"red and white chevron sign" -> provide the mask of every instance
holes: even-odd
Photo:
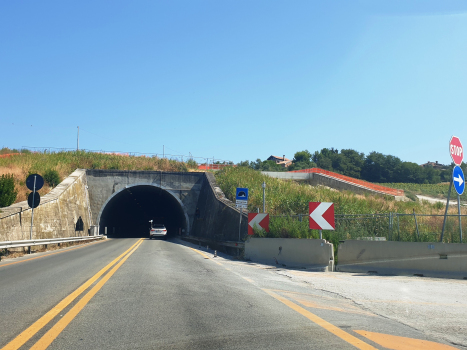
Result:
[[[309,202],[309,225],[310,229],[327,230],[335,230],[334,204],[335,203],[323,202]]]
[[[253,227],[256,225],[258,228],[262,228],[267,232],[269,232],[269,214],[259,213],[249,213],[248,216],[248,235],[253,235],[254,233]]]

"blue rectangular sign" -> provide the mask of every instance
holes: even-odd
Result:
[[[237,188],[236,191],[236,200],[242,200],[247,201],[248,199],[248,188]]]

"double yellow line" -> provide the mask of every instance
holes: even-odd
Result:
[[[0,350],[14,350],[18,349],[22,346],[35,335],[79,296],[110,269],[112,269],[85,295],[37,342],[31,349],[46,349],[53,341],[83,308],[130,256],[141,244],[144,239],[140,239],[127,250],[102,269],[72,293],[60,302],[48,312],[9,343]]]

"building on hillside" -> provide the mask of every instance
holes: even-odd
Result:
[[[447,166],[439,163],[437,162],[439,161],[433,162],[428,161],[427,163],[423,164],[420,165],[420,166],[425,168],[426,167],[433,167],[435,169],[442,170],[447,168]]]
[[[281,156],[283,157],[279,157],[272,155],[268,158],[266,159],[269,161],[273,161],[277,164],[282,166],[286,168],[292,164],[292,161],[289,159],[285,158],[285,155]]]

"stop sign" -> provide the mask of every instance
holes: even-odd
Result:
[[[461,142],[459,138],[455,136],[452,136],[449,145],[450,154],[453,161],[456,165],[461,165],[461,164],[463,160],[463,147]]]

